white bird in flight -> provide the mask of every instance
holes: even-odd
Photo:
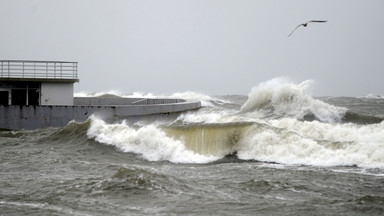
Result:
[[[299,25],[287,36],[290,37],[296,30],[296,29],[300,27],[300,26],[307,27],[308,23],[314,22],[317,23],[324,23],[328,21],[326,20],[312,20],[310,21],[309,21],[305,23]]]

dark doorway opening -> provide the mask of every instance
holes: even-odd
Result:
[[[39,90],[35,89],[32,89],[28,90],[28,105],[39,105]]]
[[[12,89],[11,94],[12,99],[11,104],[14,105],[26,105],[27,100],[27,90],[25,89]]]
[[[0,105],[9,105],[9,100],[8,102],[9,98],[8,100],[9,95],[8,91],[0,91]]]

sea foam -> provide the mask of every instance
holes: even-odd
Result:
[[[360,167],[377,168],[384,168],[384,123],[368,125],[340,124],[331,124],[314,121],[312,122],[305,122],[287,118],[279,120],[272,120],[269,122],[271,127],[249,129],[240,142],[238,151],[238,158],[246,160],[255,160],[282,163],[285,164],[297,164],[323,166],[348,166],[355,165]]]
[[[169,137],[160,129],[153,125],[149,125],[138,128],[134,128],[129,126],[123,122],[121,123],[109,124],[94,116],[91,116],[91,124],[87,132],[87,137],[93,139],[98,142],[113,146],[122,151],[135,153],[150,161],[165,161],[165,160],[176,163],[206,163],[219,159],[215,157],[200,155],[190,150],[186,149],[182,140],[176,140]]]
[[[277,120],[271,120],[266,123],[232,123],[204,124],[185,126],[160,127],[153,125],[148,125],[137,128],[131,127],[123,123],[109,124],[93,116],[86,136],[101,143],[113,146],[124,152],[129,152],[141,155],[145,159],[151,161],[169,161],[175,163],[208,163],[222,158],[226,155],[236,153],[238,158],[244,160],[252,160],[297,165],[334,166],[354,166],[370,168],[384,168],[384,123],[368,125],[340,124],[332,124],[315,121],[309,122],[286,118]]]
[[[274,118],[279,117],[292,117],[298,119],[303,119],[309,115],[318,120],[324,122],[340,122],[347,110],[347,109],[330,105],[319,100],[314,99],[307,91],[308,87],[311,85],[312,81],[308,80],[298,84],[292,83],[283,78],[276,78],[260,84],[252,89],[252,90],[248,95],[248,99],[242,107],[240,112],[259,117],[270,116]]]
[[[186,97],[204,100],[211,105],[202,108],[198,111],[181,114],[177,120],[164,125],[154,124],[145,124],[133,126],[122,123],[109,124],[93,116],[87,132],[87,137],[102,143],[113,146],[122,151],[135,153],[150,161],[162,161],[166,160],[175,163],[208,163],[222,158],[227,154],[232,154],[236,153],[238,158],[244,160],[254,160],[285,164],[325,166],[355,166],[373,168],[384,168],[384,122],[373,124],[361,125],[341,122],[348,109],[341,107],[337,107],[311,97],[307,90],[312,81],[305,81],[299,84],[292,83],[284,79],[278,78],[258,85],[248,94],[248,99],[239,111],[217,104],[225,103],[231,107],[230,102],[221,101],[203,94],[191,92],[173,94],[172,97]],[[317,121],[303,121],[306,115],[313,115]]]

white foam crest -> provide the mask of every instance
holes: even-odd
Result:
[[[339,122],[347,110],[345,108],[333,106],[313,98],[308,94],[307,90],[313,81],[309,80],[305,81],[299,84],[294,84],[283,78],[276,78],[254,87],[248,96],[248,99],[242,107],[240,112],[253,114],[257,116],[263,115],[264,112],[272,111],[274,115],[294,117],[300,119],[309,114],[313,115],[319,120],[325,122]]]
[[[180,121],[184,123],[191,124],[197,124],[201,123],[202,124],[222,123],[241,122],[247,122],[254,121],[254,119],[249,118],[245,118],[241,116],[237,115],[237,111],[231,110],[227,110],[212,108],[203,108],[196,112],[189,112],[179,115],[179,116],[176,120],[176,121]]]
[[[74,93],[74,97],[97,97],[105,95],[113,95],[121,97],[125,96],[120,91],[116,90],[108,90],[110,91],[93,92],[89,92],[83,91]]]
[[[359,96],[358,98],[374,99],[384,99],[384,96],[370,93],[371,94],[368,94],[364,96]]]
[[[247,120],[239,116],[231,115],[227,112],[228,111],[223,110],[221,111],[211,112],[203,111],[199,111],[195,113],[190,113],[182,114],[178,117],[176,121],[181,121],[185,123],[209,123],[207,124],[214,123],[221,123],[238,122],[242,122]]]
[[[205,156],[198,154],[186,149],[182,140],[176,140],[166,136],[165,132],[153,125],[149,125],[138,128],[138,129],[130,127],[124,123],[114,124],[108,124],[101,120],[93,116],[91,118],[91,125],[87,132],[87,136],[92,139],[94,139],[98,142],[113,146],[124,152],[130,152],[139,154],[144,158],[150,161],[162,161],[166,160],[175,163],[207,163],[219,159],[219,158],[211,156]]]
[[[217,123],[222,119],[223,115],[219,113],[215,112],[209,113],[205,113],[200,112],[196,113],[190,113],[182,114],[178,117],[176,121],[181,121],[185,123]]]
[[[105,95],[114,95],[119,97],[132,98],[151,98],[166,97],[164,96],[157,96],[151,93],[138,92],[128,93],[122,93],[121,91],[117,90],[107,90],[109,91],[92,92],[80,91],[82,92],[77,92],[73,95],[76,97],[97,97]]]
[[[244,137],[240,144],[238,155],[240,159],[251,159],[289,164],[300,164],[322,166],[356,165],[360,167],[375,168],[384,168],[384,123],[368,125],[340,124],[330,124],[318,122],[304,122],[293,119],[283,119],[281,120],[272,120],[268,123],[274,127],[258,129],[250,129]]]
[[[177,92],[170,95],[170,97],[186,98],[189,99],[206,100],[211,100],[213,99],[209,96],[201,93],[191,91],[188,91],[184,92]]]
[[[133,93],[126,96],[126,97],[141,98],[155,98],[160,97],[162,96],[157,96],[152,93],[137,92],[133,92]]]
[[[204,106],[214,106],[213,101],[214,103],[223,104],[227,104],[231,102],[224,100],[209,96],[205,94],[191,91],[187,91],[185,92],[177,92],[170,95],[169,97],[174,98],[192,99],[201,101],[203,107]]]

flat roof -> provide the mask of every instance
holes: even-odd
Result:
[[[20,82],[46,82],[63,83],[72,83],[79,82],[79,79],[61,79],[43,78],[6,78],[0,77],[0,81],[4,81],[13,82],[15,81]]]

